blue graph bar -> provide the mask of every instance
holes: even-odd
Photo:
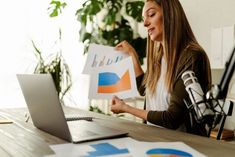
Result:
[[[98,85],[101,86],[107,86],[116,84],[120,79],[117,75],[117,74],[109,72],[105,72],[103,73],[99,73],[98,80]]]
[[[95,144],[90,146],[92,147],[97,151],[89,152],[87,153],[90,155],[86,156],[84,157],[97,157],[102,156],[113,155],[124,154],[129,153],[128,149],[119,149],[112,145],[108,143],[98,143],[100,144]]]

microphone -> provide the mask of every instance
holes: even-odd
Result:
[[[198,123],[207,123],[211,124],[213,120],[214,114],[215,113],[211,110],[211,106],[206,102],[205,98],[204,93],[196,77],[194,72],[189,70],[184,72],[181,77],[184,83],[185,87],[186,90],[189,95],[189,97],[191,101],[191,108],[193,108],[192,114],[193,114],[195,118]],[[190,107],[186,104],[188,108]]]

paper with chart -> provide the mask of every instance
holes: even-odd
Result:
[[[91,74],[90,75],[90,84],[89,95],[89,99],[110,99],[115,95],[122,99],[133,97],[137,96],[138,94],[136,85],[136,81],[133,64],[131,56],[127,58],[123,59],[120,61],[115,63],[108,66],[104,66],[96,68],[93,69]]]
[[[66,144],[52,145],[50,146],[55,153],[46,157],[65,157],[63,156],[70,157],[125,157],[206,157],[204,155],[182,142],[141,142],[136,140],[129,137],[124,138],[114,139],[102,140],[93,142],[89,142],[78,144]]]
[[[126,53],[114,50],[114,47],[107,46],[94,44],[90,44],[88,51],[88,54],[86,63],[84,67],[83,72],[85,74],[90,74],[92,70],[92,68],[101,67],[101,66],[110,65],[119,61],[129,56]]]
[[[130,143],[126,143],[126,145],[131,155],[132,155],[135,157],[206,157],[205,155],[199,152],[182,142],[132,142],[134,143],[128,142]]]
[[[130,142],[134,142],[135,140],[131,138],[127,137],[127,138],[114,139],[106,140],[102,140],[94,142],[88,142],[80,144],[66,144],[52,145],[50,146],[55,153],[56,154],[47,156],[48,157],[74,157],[99,157],[103,156],[108,157],[133,157],[130,153],[126,147],[125,143]]]

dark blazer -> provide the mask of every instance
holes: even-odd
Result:
[[[202,51],[185,50],[182,55],[183,57],[179,58],[179,63],[186,63],[182,65],[177,64],[176,70],[176,77],[175,77],[173,89],[171,93],[169,93],[170,98],[169,99],[169,108],[165,111],[149,111],[147,117],[147,121],[154,124],[162,126],[166,128],[173,129],[178,129],[184,123],[187,132],[200,135],[206,136],[206,132],[204,124],[198,124],[194,123],[193,127],[190,119],[189,112],[183,100],[190,102],[189,96],[186,90],[182,78],[181,80],[181,75],[187,70],[192,70],[195,74],[198,79],[198,81],[202,88],[205,94],[209,89],[211,85],[209,80],[212,76],[208,76],[208,67],[210,67],[208,59],[206,53]],[[145,96],[145,87],[141,84],[144,77],[144,73],[143,75],[137,77],[137,86],[140,94]]]

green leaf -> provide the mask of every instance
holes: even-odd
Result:
[[[113,13],[109,13],[109,15],[108,13],[104,20],[104,23],[107,25],[111,25],[115,23],[115,18],[116,20],[115,16],[117,16]]]
[[[41,55],[42,54],[35,44],[33,40],[32,43],[32,44],[34,48],[36,57],[37,57],[38,61],[38,62],[34,70],[34,73],[47,73],[51,74],[59,96],[60,99],[63,103],[63,98],[67,93],[71,87],[72,86],[71,73],[68,66],[64,60],[61,54],[62,50],[61,49],[57,52],[55,54],[51,54],[46,60],[43,59]],[[61,40],[62,34],[61,30],[59,30],[59,39],[57,40]]]
[[[131,16],[132,17],[136,20],[138,21],[136,22],[141,22],[143,20],[142,17],[142,11],[144,4],[144,2],[142,1],[135,1],[133,2],[127,2],[126,5],[126,11],[127,15]]]
[[[90,40],[91,36],[92,37],[91,33],[88,33],[86,29],[86,26],[84,25],[82,25],[80,30],[79,33],[80,37],[79,35],[79,40],[83,42],[83,44],[86,40]]]
[[[41,54],[41,51],[38,49],[33,40],[31,40],[33,47],[35,51],[35,55],[37,59],[38,59],[40,63],[44,63],[44,61]]]
[[[108,12],[104,20],[102,21],[104,21],[106,25],[111,25],[115,23],[116,21],[116,14],[119,13],[123,4],[123,1],[121,0],[105,0],[106,5],[105,7],[108,11]]]
[[[50,3],[48,10],[50,12],[52,12],[48,15],[51,17],[55,17],[62,13],[62,9],[66,7],[64,6],[68,5],[64,2],[65,3],[62,3],[59,1],[52,0]]]
[[[86,25],[87,21],[87,15],[85,14],[85,10],[82,8],[77,10],[75,15],[77,16],[77,20],[85,25]]]

